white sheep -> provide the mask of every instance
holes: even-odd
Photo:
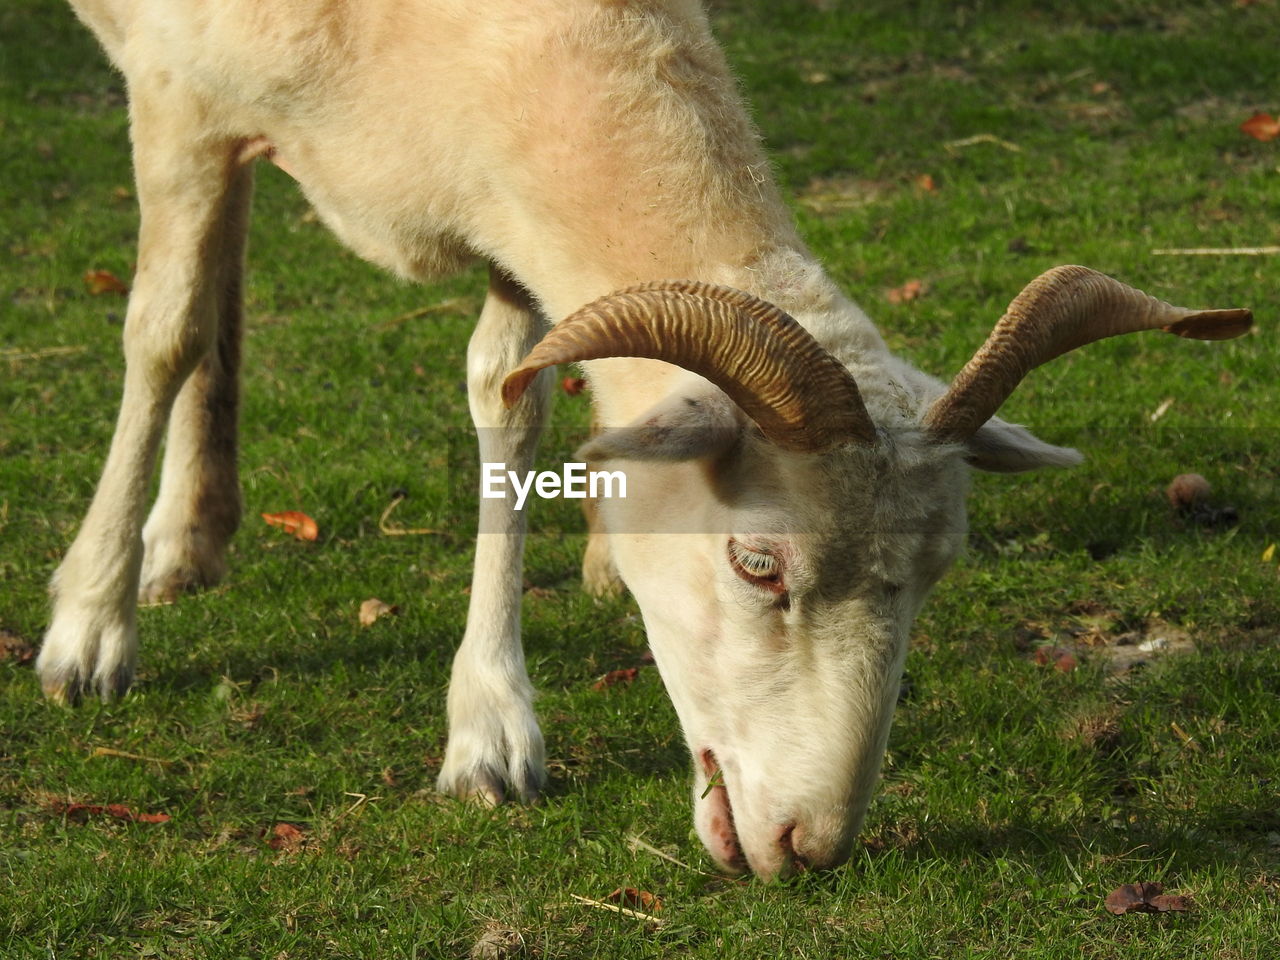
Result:
[[[584,360],[602,430],[582,453],[625,469],[629,495],[599,504],[604,539],[593,539],[593,579],[604,583],[611,562],[634,594],[695,761],[695,823],[719,864],[768,876],[846,859],[878,776],[913,615],[963,543],[968,469],[1023,470],[1078,458],[992,416],[1030,367],[1096,337],[1154,326],[1201,337],[1235,336],[1249,325],[1246,311],[1182,312],[1082,268],[1059,268],[1030,286],[950,390],[891,355],[867,317],[835,288],[797,237],[703,12],[692,0],[499,0],[480,6],[455,0],[72,0],[127,79],[141,220],[137,273],[125,329],[126,380],[118,425],[90,511],[56,576],[53,616],[37,665],[47,695],[121,694],[134,676],[136,604],[217,582],[241,509],[235,465],[242,266],[254,157],[267,155],[293,175],[327,224],[358,253],[407,277],[425,278],[479,256],[491,264],[489,293],[467,353],[467,383],[483,461],[529,470],[550,394],[541,367]],[[449,690],[450,739],[439,786],[458,795],[533,798],[544,782],[544,755],[519,639],[524,511],[483,498],[470,607]],[[168,431],[159,496],[146,519],[146,492],[166,422]],[[545,320],[569,317],[544,339]]]

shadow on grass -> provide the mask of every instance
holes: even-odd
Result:
[[[996,825],[936,821],[923,832],[904,841],[868,845],[872,853],[891,848],[910,860],[943,859],[957,862],[1005,857],[1052,861],[1076,859],[1076,855],[1120,862],[1128,860],[1163,862],[1174,858],[1181,869],[1198,869],[1209,866],[1241,868],[1240,847],[1265,842],[1267,834],[1280,826],[1280,813],[1261,801],[1254,803],[1223,803],[1183,815],[1176,823],[1116,826],[1084,820],[1069,827],[1045,823],[1024,815]]]
[[[886,877],[898,878],[905,863],[916,876],[926,864],[936,864],[946,873],[962,867],[969,873],[984,863],[999,871],[998,861],[1009,861],[1015,865],[1008,881],[1014,887],[1050,887],[1082,879],[1085,885],[1099,882],[1098,875],[1124,877],[1123,882],[1161,881],[1175,887],[1183,874],[1224,871],[1234,874],[1273,871],[1276,863],[1267,864],[1263,847],[1266,831],[1274,830],[1278,817],[1267,805],[1226,805],[1209,816],[1192,816],[1179,825],[1114,828],[1098,823],[1083,822],[1077,826],[1047,825],[1025,816],[997,825],[938,821],[908,838],[886,838],[883,832],[864,839],[849,865],[835,871],[803,874],[789,880],[789,886],[832,893],[851,887],[881,890]],[[1213,827],[1219,813],[1229,813],[1229,820],[1256,823],[1242,839],[1240,832]],[[1083,894],[1106,894],[1105,888]]]

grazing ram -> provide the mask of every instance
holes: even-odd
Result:
[[[136,604],[216,582],[239,512],[236,432],[242,266],[254,157],[271,157],[297,180],[325,222],[358,253],[407,277],[424,278],[479,256],[491,264],[489,292],[467,354],[467,384],[483,460],[527,472],[548,406],[547,366],[582,361],[602,428],[582,455],[626,468],[629,496],[598,505],[610,560],[641,606],[652,648],[693,753],[696,828],[720,865],[771,876],[846,859],[879,773],[912,621],[927,592],[962,548],[968,469],[1020,471],[1079,459],[992,415],[1033,366],[1099,337],[1152,328],[1208,339],[1238,335],[1250,324],[1247,311],[1181,311],[1081,267],[1058,267],[1030,284],[949,389],[890,354],[868,318],[835,288],[797,237],[703,12],[693,0],[496,0],[479,8],[461,0],[73,0],[127,79],[141,223],[137,272],[124,334],[127,370],[118,425],[89,514],[55,577],[53,617],[37,665],[46,694],[63,700],[123,693],[134,675]],[[448,701],[450,739],[439,786],[458,795],[534,797],[544,782],[543,748],[519,641],[524,512],[483,499],[467,630],[455,659]],[[168,425],[158,500],[146,516],[146,491]]]

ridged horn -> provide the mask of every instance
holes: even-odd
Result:
[[[503,382],[502,397],[508,407],[517,401],[539,370],[555,364],[611,357],[641,357],[666,361],[703,376],[721,389],[755,422],[770,441],[788,450],[818,453],[845,442],[874,443],[875,431],[852,375],[797,322],[777,306],[734,288],[683,280],[644,283],[601,298],[577,310],[554,327]]]
[[[1231,339],[1245,333],[1252,326],[1252,314],[1248,309],[1194,310],[1173,306],[1103,274],[1081,266],[1067,265],[1051,268],[1027,285],[1011,304],[982,347],[955,378],[947,392],[930,407],[924,419],[925,426],[941,441],[968,440],[991,418],[1024,377],[1036,367],[1068,351],[1097,340],[1122,334],[1157,329],[1179,336],[1205,340]]]

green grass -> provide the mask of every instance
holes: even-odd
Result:
[[[865,4],[721,1],[712,12],[810,243],[904,355],[943,377],[959,368],[1024,281],[1056,262],[1083,262],[1190,305],[1251,305],[1260,320],[1255,334],[1211,347],[1148,335],[1097,344],[1031,376],[1004,413],[1088,454],[1078,470],[975,482],[970,551],[929,601],[918,625],[882,787],[851,865],[784,885],[724,882],[627,846],[632,833],[700,871],[712,868],[691,833],[688,760],[674,715],[652,666],[631,687],[592,691],[600,673],[639,662],[645,638],[628,599],[596,604],[577,590],[581,536],[572,506],[539,506],[529,552],[525,637],[553,770],[550,797],[536,808],[477,809],[435,796],[448,665],[465,617],[473,520],[462,355],[485,282],[476,272],[425,289],[396,283],[335,246],[283,174],[262,170],[252,244],[242,461],[248,520],[236,538],[226,586],[141,615],[143,671],[124,702],[62,710],[42,701],[29,665],[0,660],[0,956],[23,957],[463,958],[492,922],[518,932],[525,957],[1255,958],[1280,954],[1280,575],[1262,551],[1277,539],[1276,258],[1152,256],[1153,248],[1280,244],[1280,143],[1248,140],[1237,125],[1257,109],[1276,113],[1274,3]],[[78,525],[100,468],[120,391],[120,298],[88,296],[80,278],[88,268],[130,274],[136,226],[121,84],[68,10],[52,0],[13,0],[0,16],[0,627],[36,643],[47,617],[45,584]],[[1110,680],[1098,655],[1068,673],[1035,664],[1027,645],[1091,626],[1106,636],[1168,624],[1193,637],[1198,652]],[[1235,528],[1204,528],[1172,517],[1160,491],[1174,474],[1200,471],[1241,518]],[[1196,900],[1188,914],[1109,916],[1102,899],[1117,884],[1153,880]],[[577,904],[626,885],[656,893],[666,905],[658,929]],[[258,512],[304,508],[321,522],[319,543],[297,544],[257,521]],[[160,825],[57,814],[54,800],[127,806],[172,817]],[[548,465],[585,429],[586,398],[560,398]],[[395,521],[450,531],[438,537],[382,537],[376,522],[398,487],[410,491]],[[400,617],[360,629],[355,610],[370,595],[402,605]],[[282,821],[306,828],[302,850],[272,850],[263,835]],[[920,299],[891,305],[884,292],[914,278],[927,285]],[[100,746],[165,762],[95,754]]]

